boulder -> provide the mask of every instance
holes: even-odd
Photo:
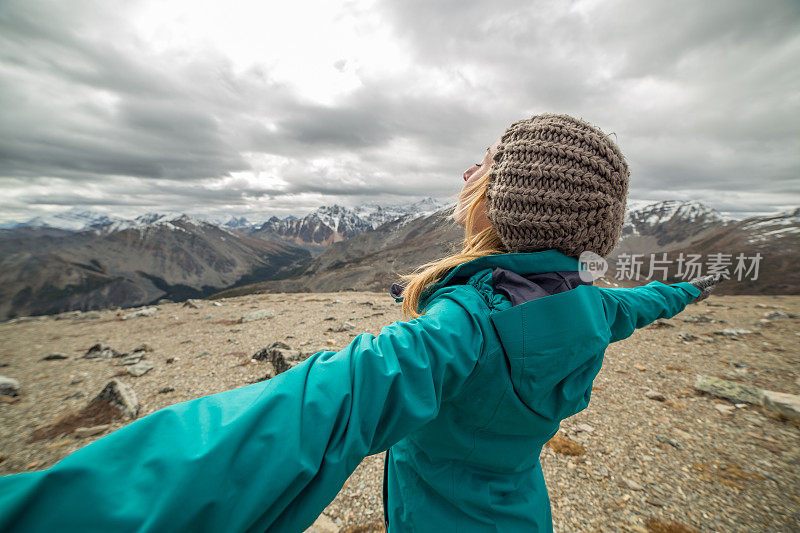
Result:
[[[302,358],[302,353],[298,350],[294,350],[288,345],[280,341],[276,341],[252,356],[252,359],[259,361],[265,361],[271,363],[275,370],[276,374],[284,372],[299,362]]]
[[[88,359],[105,358],[116,358],[121,357],[124,355],[114,350],[108,346],[102,343],[97,343],[88,349],[86,353],[83,357]]]
[[[274,317],[274,313],[272,310],[264,309],[245,314],[240,319],[240,323],[245,323],[259,320],[268,319]]]
[[[93,400],[92,402],[103,401],[108,403],[130,418],[136,418],[139,409],[139,405],[137,397],[134,391],[122,382],[113,378]]]
[[[764,392],[762,389],[749,385],[708,376],[698,375],[694,384],[695,389],[711,394],[715,396],[727,399],[735,403],[739,403],[762,404]]]
[[[790,394],[767,390],[764,390],[763,405],[766,411],[779,417],[788,419],[796,423],[800,423],[800,395]]]
[[[149,361],[143,360],[135,364],[131,365],[126,368],[127,373],[135,377],[140,377],[154,368],[154,364]]]
[[[19,395],[20,389],[19,383],[16,379],[4,376],[0,376],[0,395],[4,395],[14,397]]]
[[[123,320],[127,320],[140,317],[151,317],[159,310],[155,307],[150,307],[148,308],[144,308],[122,316],[121,319]]]

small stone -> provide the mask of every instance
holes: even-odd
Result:
[[[674,447],[675,448],[680,448],[680,446],[677,442],[670,438],[662,435],[655,435],[656,440],[662,443],[668,444]]]
[[[645,500],[648,504],[659,507],[664,507],[665,504],[660,500],[652,496],[648,496]],[[678,530],[671,529],[668,531],[676,531]]]
[[[735,337],[741,335],[751,334],[754,333],[750,330],[739,328],[727,328],[723,330],[712,332],[717,335],[721,335],[731,337]]]
[[[587,424],[583,423],[576,425],[576,429],[580,432],[581,431],[589,433],[592,433],[594,429],[593,427]]]
[[[215,301],[211,303],[213,304],[211,305],[218,307],[222,306],[223,305],[219,302]]]
[[[176,390],[172,387],[164,387],[157,392],[160,394],[166,394],[172,392],[173,392]]]
[[[149,371],[154,368],[154,364],[149,361],[144,360],[130,366],[126,369],[127,373],[135,377],[139,377],[143,375]]]
[[[753,416],[749,416],[745,415],[746,420],[752,424],[758,427],[762,427],[764,420],[762,417]]]
[[[763,313],[763,317],[769,320],[787,318],[797,318],[797,315],[789,313],[785,313],[781,311],[775,311],[771,312]]]
[[[666,399],[664,395],[658,392],[651,389],[646,392],[645,391],[645,396],[650,399],[655,400],[660,402],[664,402]]]
[[[172,364],[178,359],[173,357],[172,357],[167,359],[166,359],[165,363],[168,364]]]
[[[64,360],[69,358],[67,354],[61,353],[55,353],[48,355],[41,359],[43,361]]]
[[[194,309],[199,309],[200,307],[197,301],[192,299],[189,299],[184,302],[183,307],[186,307]]]
[[[658,319],[654,321],[648,326],[654,329],[665,328],[673,328],[676,326],[664,319]]]
[[[142,361],[144,357],[144,352],[134,352],[134,353],[121,358],[118,362],[117,365],[121,366],[125,366],[134,365]]]
[[[701,335],[699,336],[691,333],[685,332],[679,332],[678,336],[681,341],[686,342],[693,342],[697,341],[710,342],[718,342],[711,337]]]
[[[730,415],[734,412],[736,408],[733,406],[721,404],[714,404],[714,406],[718,411],[724,415]]]
[[[355,328],[355,325],[350,322],[345,322],[335,327],[328,328],[327,332],[328,331],[335,332],[343,332],[351,330]]]
[[[142,343],[131,352],[153,352],[154,350],[151,345],[150,345],[146,343]]]
[[[78,428],[74,430],[73,435],[77,438],[84,438],[92,436],[97,435],[106,431],[110,428],[110,424],[104,424],[91,427],[86,427]]]
[[[19,395],[20,390],[20,386],[18,380],[8,377],[0,376],[0,395],[15,397]]]
[[[690,315],[690,316],[680,319],[684,322],[691,323],[704,323],[713,322],[713,319],[708,317],[704,315]]]
[[[621,478],[625,487],[626,486],[632,490],[640,491],[644,490],[644,487],[640,484],[633,480],[625,477]]]

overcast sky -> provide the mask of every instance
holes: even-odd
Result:
[[[248,2],[233,1],[81,1],[1,0],[0,13],[0,223],[78,206],[124,216],[162,210],[215,214],[236,213],[258,218],[305,214],[322,204],[410,201],[429,196],[453,202],[463,183],[461,175],[512,122],[542,112],[569,113],[614,134],[631,167],[631,200],[699,200],[733,217],[795,208],[800,199],[800,1],[513,1],[419,0]]]

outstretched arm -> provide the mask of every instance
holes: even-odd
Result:
[[[670,318],[682,311],[694,298],[700,295],[701,290],[688,282],[680,282],[668,285],[655,280],[645,285],[632,288],[599,288],[602,296],[607,318],[611,332],[611,338],[609,342],[616,342],[630,336],[636,329],[641,328],[660,318]]]
[[[397,321],[383,328],[378,336],[361,333],[339,352],[320,351],[291,369],[267,381],[167,407],[130,424],[73,453],[46,470],[0,477],[0,532],[45,531],[253,531],[298,532],[309,526],[332,500],[364,457],[384,450],[437,416],[442,402],[457,392],[476,366],[483,344],[484,318],[471,313],[458,302],[466,298],[481,298],[472,287],[456,286],[432,302],[425,315],[407,322]]]

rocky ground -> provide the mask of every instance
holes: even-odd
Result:
[[[713,296],[673,318],[653,324],[608,348],[587,409],[562,423],[560,432],[542,451],[541,460],[552,504],[555,532],[593,531],[800,531],[800,427],[752,399],[762,389],[800,395],[800,296]],[[248,384],[274,372],[280,360],[291,362],[321,350],[339,350],[362,331],[377,334],[383,326],[403,318],[399,305],[385,293],[343,292],[253,295],[187,305],[168,303],[153,309],[93,312],[0,323],[0,377],[0,401],[0,475],[45,468],[78,448],[125,424],[128,418],[112,417],[92,399],[113,379],[136,392],[139,417],[171,404]],[[383,453],[366,457],[309,532],[382,531],[382,490]],[[278,341],[288,344],[282,358],[252,362],[252,355]],[[698,376],[724,379],[726,383],[700,383]],[[92,358],[84,358],[90,347],[99,343]],[[734,384],[754,387],[732,390]]]

